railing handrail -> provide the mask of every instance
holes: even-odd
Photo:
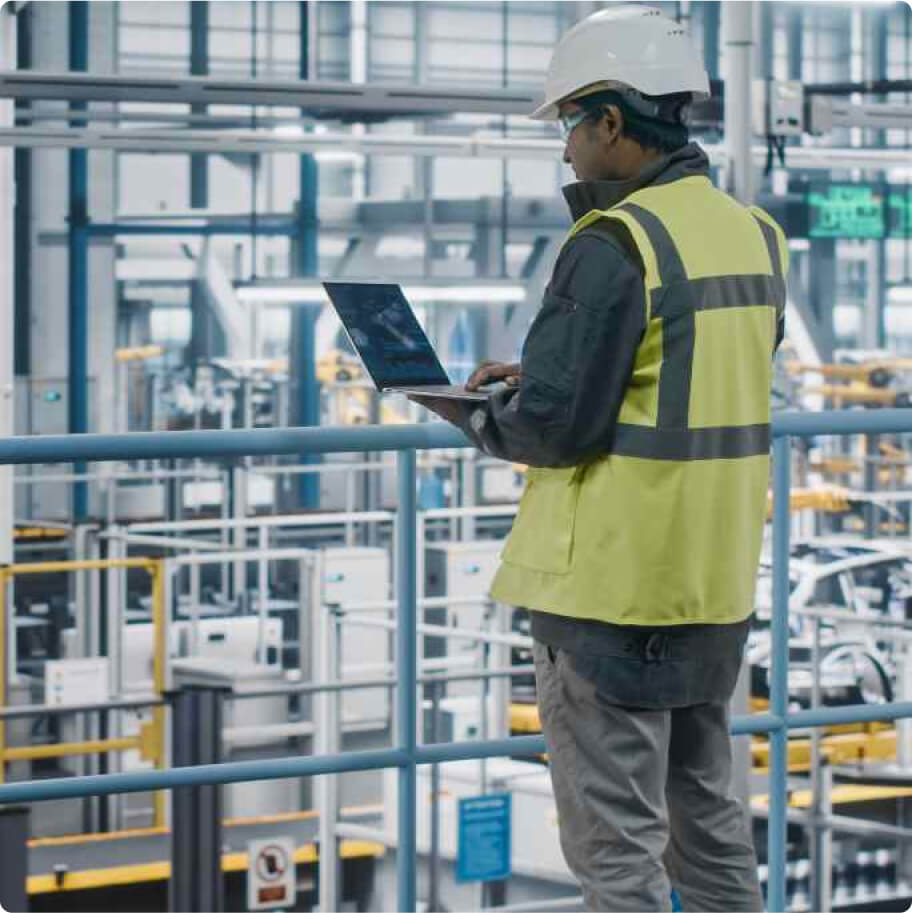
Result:
[[[167,458],[232,458],[289,454],[346,452],[371,452],[468,447],[472,445],[461,432],[442,421],[419,424],[390,426],[322,427],[152,432],[133,432],[118,434],[92,434],[17,436],[0,439],[0,464],[104,461]]]
[[[390,451],[409,449],[442,449],[472,446],[462,432],[443,422],[429,423],[390,426],[372,425],[353,427],[302,427],[298,428],[136,432],[116,434],[35,435],[0,438],[0,465],[13,464],[173,458],[227,458],[247,456],[310,453]],[[772,437],[912,432],[912,411],[905,409],[831,410],[812,413],[786,412],[774,414],[772,421]]]
[[[458,448],[472,445],[462,433],[446,424],[433,422],[419,425],[312,428],[17,437],[0,438],[0,465],[53,462],[86,462],[165,458],[233,458],[307,453],[400,451],[397,461],[398,521],[396,525],[397,615],[396,654],[400,680],[395,702],[396,746],[386,750],[264,760],[0,785],[0,803],[265,779],[306,776],[392,767],[398,769],[398,817],[397,896],[400,910],[416,909],[415,877],[417,792],[416,765],[488,757],[538,754],[546,750],[542,736],[525,736],[482,742],[418,745],[416,735],[417,658],[416,653],[417,596],[415,582],[417,523],[415,450]],[[912,702],[813,709],[790,714],[788,703],[788,646],[791,437],[912,432],[912,411],[898,409],[779,413],[773,419],[773,612],[771,634],[770,712],[732,720],[733,734],[768,732],[770,744],[770,801],[768,819],[769,909],[786,909],[785,860],[787,814],[788,732],[792,729],[836,723],[912,717]]]

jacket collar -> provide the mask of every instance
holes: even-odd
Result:
[[[668,155],[651,162],[634,178],[612,181],[580,181],[566,185],[562,190],[575,222],[593,209],[605,210],[615,206],[632,193],[650,185],[660,185],[691,176],[708,176],[709,164],[706,154],[696,143],[690,143]]]

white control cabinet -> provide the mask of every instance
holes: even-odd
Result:
[[[374,603],[391,599],[390,557],[386,549],[377,547],[333,547],[323,549],[321,599],[323,605],[351,606],[352,613],[358,613],[358,603]],[[347,624],[342,620],[340,655],[342,679],[383,677],[388,674],[383,665],[391,661],[393,632],[382,628]],[[341,703],[342,724],[351,727],[372,727],[386,724],[389,719],[389,692],[385,689],[360,689],[344,693]],[[382,613],[370,612],[376,618],[389,617]]]
[[[493,625],[484,618],[491,607],[488,595],[494,575],[499,565],[503,540],[477,540],[465,542],[444,542],[427,544],[425,552],[425,595],[429,597],[447,597],[454,602],[444,610],[429,609],[424,613],[427,622],[469,629],[499,630],[500,624]],[[462,658],[469,660],[480,655],[478,642],[460,638],[449,638],[445,641],[428,636],[425,640],[425,656],[447,655],[455,660],[454,671],[467,671],[468,666],[457,661]],[[478,694],[479,684],[472,682],[450,684],[447,689],[448,694]]]

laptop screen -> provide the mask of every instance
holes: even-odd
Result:
[[[450,381],[398,284],[326,282],[324,286],[355,348],[378,389],[401,386],[448,385]]]

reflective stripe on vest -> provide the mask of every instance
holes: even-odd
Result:
[[[646,281],[648,297],[648,319],[662,318],[662,357],[658,383],[658,405],[654,427],[618,422],[611,452],[620,455],[644,458],[674,460],[733,459],[768,453],[771,439],[769,423],[690,429],[688,420],[696,331],[695,314],[702,311],[743,307],[748,303],[768,303],[780,316],[785,304],[785,286],[775,230],[754,212],[754,217],[768,250],[772,275],[758,274],[740,274],[689,279],[677,248],[664,225],[656,215],[639,205],[629,202],[599,214],[604,218],[625,214],[624,224],[629,228],[632,219],[648,240],[655,259],[648,264]],[[582,229],[578,222],[574,233]]]

